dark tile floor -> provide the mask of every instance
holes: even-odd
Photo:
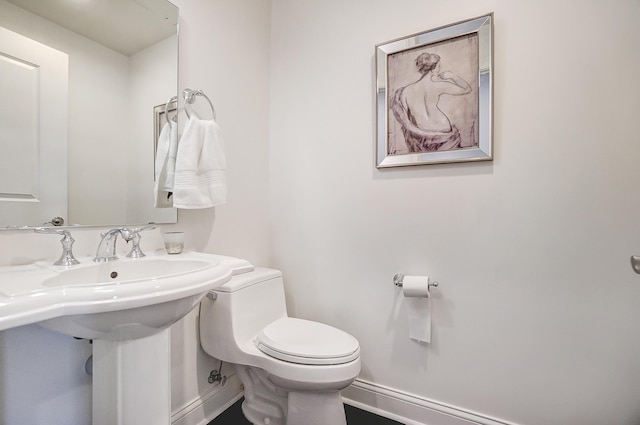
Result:
[[[346,414],[348,425],[402,425],[395,421],[385,418],[376,415],[347,405],[345,405]],[[215,419],[208,424],[210,425],[251,425],[242,414],[241,407],[243,399],[241,399]]]

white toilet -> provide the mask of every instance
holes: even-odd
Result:
[[[340,391],[352,383],[361,370],[359,341],[347,333],[322,323],[287,317],[283,281],[281,271],[257,267],[254,271],[237,275],[202,301],[200,313],[200,339],[204,351],[217,359],[235,364],[237,373],[244,386],[243,412],[249,421],[256,425],[347,425]]]

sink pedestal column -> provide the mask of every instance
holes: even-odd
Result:
[[[140,424],[171,425],[171,406],[170,395],[171,391],[170,348],[169,327],[161,332],[145,338],[127,341],[93,340],[93,425],[125,425]]]

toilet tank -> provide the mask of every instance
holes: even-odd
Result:
[[[230,281],[212,291],[216,295],[214,300],[208,297],[201,302],[200,317],[200,334],[201,344],[205,352],[212,356],[221,360],[228,361],[237,357],[238,350],[243,344],[252,343],[256,335],[267,325],[280,318],[287,316],[282,273],[278,270],[256,267],[254,271],[233,276]]]

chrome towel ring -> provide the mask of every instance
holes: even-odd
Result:
[[[205,98],[210,105],[214,121],[216,118],[216,114],[215,109],[211,101],[207,95],[201,90],[192,90],[187,88],[183,90],[183,95],[185,102],[185,112],[188,118],[191,118],[190,107],[191,104],[195,103],[197,96],[201,96]]]
[[[169,114],[168,113],[168,109],[170,105],[178,100],[177,96],[173,96],[166,102],[165,106],[164,111],[166,121],[170,124]],[[174,116],[174,120],[175,122],[175,118]]]

